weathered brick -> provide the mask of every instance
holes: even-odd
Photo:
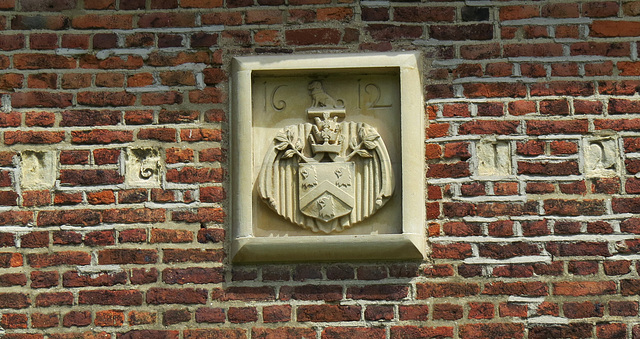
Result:
[[[296,316],[297,321],[302,322],[310,321],[317,322],[355,321],[361,320],[361,306],[321,305],[301,305],[297,307]]]

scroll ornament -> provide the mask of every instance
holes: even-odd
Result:
[[[345,117],[346,109],[324,91],[322,82],[315,80],[310,82],[308,87],[312,101],[311,107],[306,110],[307,115],[313,122],[287,126],[277,132],[270,145],[264,159],[258,178],[257,189],[260,196],[276,213],[298,226],[316,232],[330,233],[342,231],[367,218],[383,207],[393,194],[394,184],[392,165],[385,144],[375,128],[365,123],[346,121],[338,121]]]

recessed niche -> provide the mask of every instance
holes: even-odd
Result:
[[[395,53],[391,54],[365,54],[250,57],[235,58],[233,63],[232,168],[232,185],[233,261],[240,262],[324,260],[369,260],[423,258],[425,249],[423,106],[418,53]]]

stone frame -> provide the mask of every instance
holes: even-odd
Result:
[[[231,91],[231,111],[230,122],[232,135],[230,149],[231,195],[230,193],[232,234],[231,257],[233,262],[251,263],[256,262],[325,261],[424,259],[426,252],[425,170],[424,153],[424,105],[421,78],[421,58],[418,52],[402,52],[396,53],[346,54],[323,54],[288,56],[251,56],[234,58],[232,64]],[[382,69],[397,72],[399,80],[400,104],[399,126],[400,132],[401,170],[398,174],[401,188],[401,231],[396,234],[373,234],[345,235],[341,234],[282,237],[255,236],[256,221],[253,217],[254,199],[253,132],[253,107],[252,82],[254,75],[263,72],[278,72],[294,74],[300,70],[338,71],[355,70],[363,72]]]

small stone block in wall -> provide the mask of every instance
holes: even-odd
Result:
[[[584,149],[585,173],[587,177],[613,177],[618,175],[619,170],[621,167],[621,158],[618,146],[618,140],[613,136],[602,137],[586,138],[584,141]]]
[[[48,189],[53,187],[55,183],[57,170],[56,169],[56,158],[54,152],[50,152],[26,150],[20,153],[20,186],[25,190],[35,190]]]
[[[164,165],[161,159],[159,150],[155,148],[129,148],[126,153],[125,168],[125,181],[127,185],[134,187],[160,187],[160,182],[162,174],[164,170]]]
[[[490,176],[501,175],[511,175],[511,155],[509,143],[505,141],[497,141],[492,138],[486,138],[477,143],[477,149],[478,164],[477,175],[486,175]]]

